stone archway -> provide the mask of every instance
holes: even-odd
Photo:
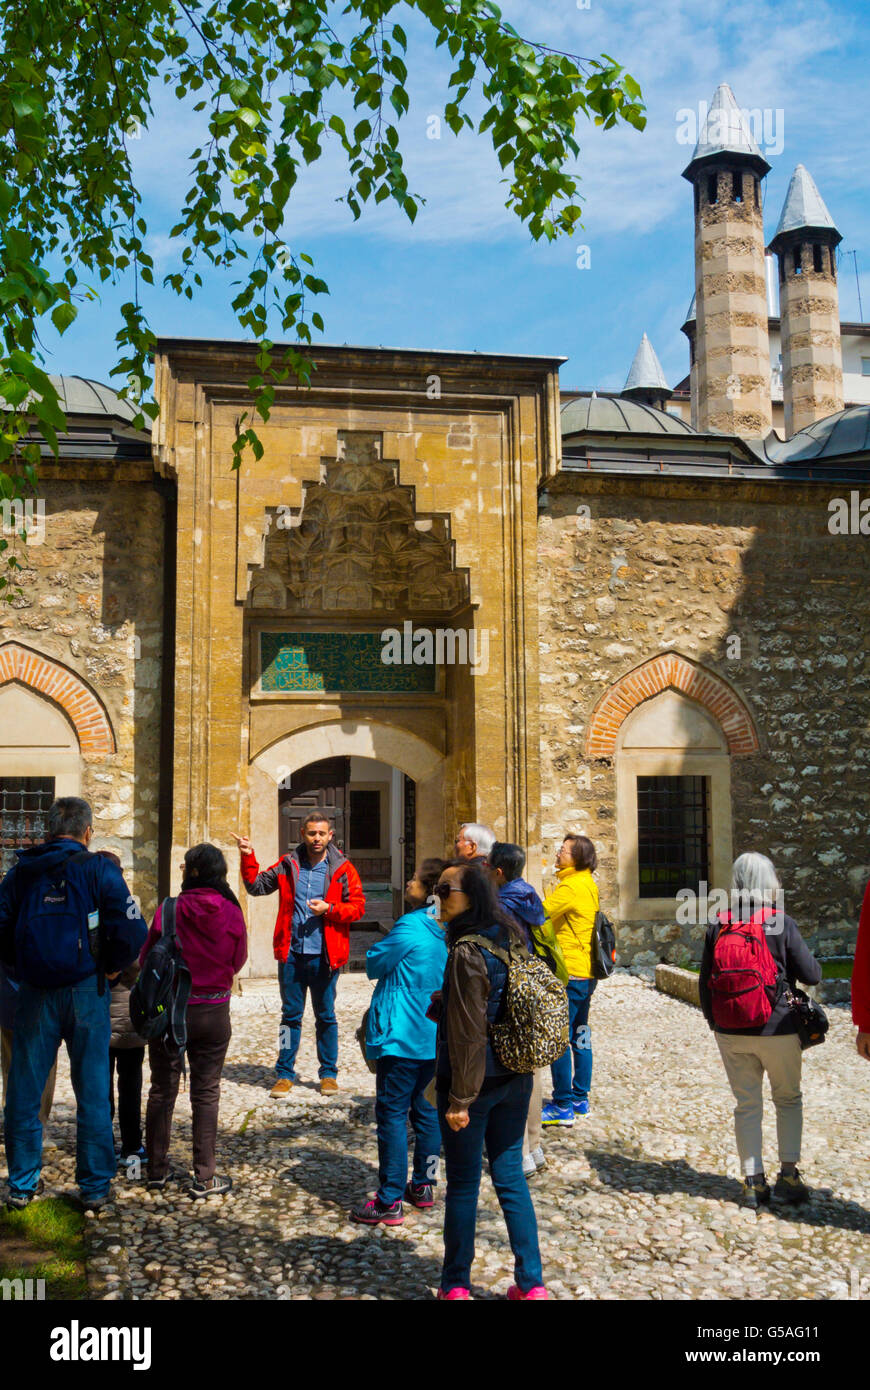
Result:
[[[634,709],[668,689],[673,689],[699,704],[712,715],[724,733],[730,756],[748,755],[759,751],[760,743],[751,713],[742,698],[720,676],[678,653],[665,653],[648,660],[627,673],[607,689],[594,708],[590,717],[585,752],[589,758],[609,758],[614,756],[620,727]]]
[[[247,774],[250,803],[250,833],[261,867],[274,863],[279,858],[277,804],[278,785],[294,771],[315,762],[338,756],[369,758],[392,766],[416,783],[416,831],[418,857],[445,853],[444,795],[445,758],[435,747],[406,729],[381,722],[348,718],[325,722],[296,730],[272,743],[253,758]],[[249,930],[249,968],[254,975],[270,974],[274,965],[271,944],[277,902],[274,897],[247,899]]]
[[[13,642],[8,642],[0,646],[0,687],[11,681],[15,681],[40,693],[60,707],[68,717],[74,727],[82,754],[110,754],[116,751],[114,735],[107,713],[92,691],[75,673],[49,657]]]

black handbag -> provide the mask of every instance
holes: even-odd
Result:
[[[802,990],[784,983],[783,993],[789,1004],[792,1016],[796,1024],[796,1030],[802,1050],[823,1043],[829,1028],[829,1020],[822,1007]]]
[[[592,975],[597,980],[609,978],[613,974],[616,963],[616,939],[614,927],[603,911],[598,910],[595,916],[591,944]]]

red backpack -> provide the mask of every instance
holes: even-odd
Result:
[[[720,1028],[734,1030],[761,1028],[769,1021],[777,995],[780,976],[779,968],[768,946],[763,924],[767,917],[775,915],[769,908],[763,908],[747,921],[735,920],[730,912],[719,915],[720,929],[713,950],[713,960],[709,984],[714,1024]]]

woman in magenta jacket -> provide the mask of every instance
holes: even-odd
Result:
[[[183,883],[175,908],[177,940],[193,980],[187,1016],[193,1142],[194,1178],[190,1191],[193,1198],[225,1194],[233,1186],[230,1178],[217,1176],[215,1154],[222,1068],[231,1035],[230,996],[234,977],[247,960],[246,927],[240,906],[226,880],[227,866],[224,856],[214,845],[202,844],[187,850],[182,867]],[[151,1085],[146,1112],[146,1147],[150,1189],[162,1189],[169,1179],[169,1149],[172,1119],[182,1066],[182,1056],[169,1052],[161,1039],[149,1044]],[[161,911],[159,907],[140,957],[140,963],[161,934]]]

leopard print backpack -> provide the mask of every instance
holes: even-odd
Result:
[[[541,958],[533,955],[523,946],[512,945],[509,951],[497,946],[484,936],[469,934],[462,938],[463,942],[472,943],[488,951],[508,967],[501,1020],[489,1025],[493,1050],[500,1063],[509,1071],[527,1073],[548,1066],[561,1057],[569,1043],[569,1010],[566,988]]]

